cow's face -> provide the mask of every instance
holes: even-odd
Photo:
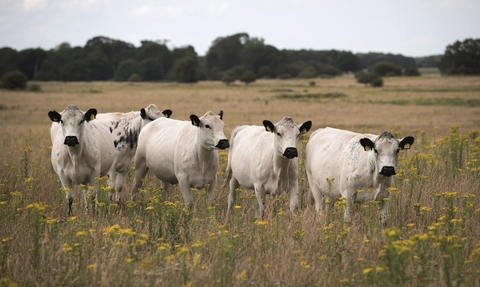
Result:
[[[165,117],[169,118],[171,116],[172,112],[172,111],[168,109],[161,112],[155,104],[150,104],[147,108],[143,108],[141,109],[140,114],[143,120],[143,125],[145,125],[154,120],[161,117]]]
[[[288,117],[284,117],[281,121],[274,125],[273,123],[267,120],[264,120],[263,123],[267,131],[274,134],[274,145],[277,151],[277,153],[281,154],[284,158],[292,159],[298,156],[298,154],[296,146],[298,142],[300,135],[305,133],[309,131],[312,125],[312,121],[307,121],[301,125],[297,125],[292,118]]]
[[[202,142],[202,146],[207,149],[225,149],[229,147],[229,143],[228,140],[224,134],[224,129],[225,125],[222,120],[223,116],[223,110],[217,115],[210,111],[200,118],[195,115],[191,115],[190,118],[193,125],[198,127],[197,138]]]
[[[367,138],[360,139],[360,144],[363,146],[365,151],[369,152],[373,152],[375,157],[375,169],[381,175],[389,177],[396,174],[395,168],[397,164],[398,160],[398,154],[400,150],[405,149],[409,149],[414,142],[414,138],[410,136],[400,139],[395,138],[390,132],[385,132],[376,138],[374,142]]]
[[[61,114],[55,111],[50,111],[48,114],[51,120],[60,124],[62,129],[62,133],[64,137],[64,144],[70,146],[74,146],[80,143],[80,139],[82,138],[84,129],[84,123],[94,119],[97,113],[97,109],[90,109],[85,113],[81,112],[75,105],[69,105]]]

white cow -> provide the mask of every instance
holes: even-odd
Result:
[[[115,199],[112,192],[110,199],[120,202],[120,194],[126,177],[131,168],[136,152],[139,133],[145,125],[160,117],[170,117],[173,111],[169,110],[160,111],[156,105],[150,104],[147,108],[143,108],[139,111],[134,111],[126,113],[110,113],[98,114],[96,118],[101,121],[107,124],[112,135],[112,144],[115,148],[115,156],[114,161],[109,172],[109,177],[110,185],[114,188],[115,194]]]
[[[318,129],[312,134],[306,147],[306,170],[311,192],[315,201],[315,207],[318,212],[324,208],[326,198],[330,198],[332,206],[336,199],[341,197],[345,198],[347,203],[344,215],[345,222],[351,222],[352,203],[366,203],[372,200],[382,201],[381,212],[381,222],[385,226],[388,202],[382,199],[389,197],[388,188],[392,186],[393,180],[392,175],[396,174],[395,168],[398,160],[398,152],[403,149],[409,149],[415,139],[410,136],[400,139],[395,138],[390,132],[384,132],[379,136],[371,134],[361,134],[327,127],[323,129]]]
[[[257,219],[262,219],[265,207],[265,194],[280,195],[284,190],[288,193],[290,200],[290,209],[294,213],[298,206],[298,155],[296,147],[300,134],[307,133],[313,124],[310,120],[298,126],[291,117],[285,117],[275,125],[269,120],[262,121],[264,126],[251,126],[245,125],[236,127],[231,133],[230,144],[226,174],[230,187],[227,215],[228,218],[235,199],[235,189],[240,185],[246,188],[254,190],[258,203],[256,214]]]
[[[202,188],[208,188],[208,204],[212,204],[214,200],[214,192],[217,182],[217,173],[219,165],[218,149],[224,149],[229,147],[229,143],[224,134],[223,130],[225,125],[222,120],[223,114],[222,110],[218,115],[210,111],[200,118],[195,115],[190,116],[190,121],[182,121],[165,118],[160,118],[149,124],[140,132],[137,151],[135,158],[135,176],[132,191],[132,198],[134,200],[149,168],[158,179],[163,181],[165,192],[169,191],[171,184],[179,184],[185,204],[189,205],[194,202],[189,187]]]
[[[74,105],[70,105],[62,112],[51,111],[47,114],[53,122],[51,128],[52,150],[51,159],[53,167],[59,177],[64,188],[67,188],[67,197],[68,201],[69,215],[73,213],[72,205],[74,198],[74,193],[73,188],[75,184],[80,184],[84,185],[83,190],[87,209],[89,205],[88,195],[89,191],[88,186],[96,186],[96,178],[107,174],[113,162],[115,152],[108,126],[102,122],[94,120],[97,113],[97,109],[90,109],[85,113],[80,110]],[[96,187],[92,195],[96,198]]]

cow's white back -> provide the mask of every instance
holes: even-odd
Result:
[[[315,208],[319,211],[324,209],[325,198],[330,198],[333,206],[334,200],[342,197],[346,199],[347,205],[344,216],[346,221],[351,221],[352,203],[357,202],[368,202],[372,200],[382,201],[381,214],[382,223],[386,224],[386,212],[389,202],[382,199],[389,197],[388,188],[392,186],[394,174],[398,159],[398,152],[402,149],[408,149],[414,140],[412,136],[400,140],[395,138],[391,133],[385,132],[379,136],[371,134],[362,134],[330,128],[316,130],[311,136],[306,147],[306,170],[311,192],[315,201]]]
[[[165,191],[169,190],[171,184],[179,184],[185,204],[189,205],[194,201],[190,191],[190,187],[201,188],[207,187],[208,203],[212,205],[214,198],[214,192],[217,182],[217,174],[219,163],[217,149],[224,149],[228,147],[228,141],[223,133],[224,125],[222,118],[223,112],[217,115],[210,111],[200,118],[195,115],[190,116],[191,121],[183,121],[164,118],[160,118],[149,124],[140,132],[137,151],[135,157],[135,177],[132,190],[132,198],[134,199],[148,170],[152,172],[157,178],[163,181]]]

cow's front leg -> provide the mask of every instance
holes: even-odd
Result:
[[[217,178],[216,174],[213,178],[213,180],[206,186],[208,187],[207,192],[207,205],[210,206],[214,203],[215,190],[217,182]]]
[[[258,205],[256,212],[256,216],[257,220],[262,220],[263,218],[265,207],[265,199],[266,193],[264,189],[255,187],[255,192]]]
[[[293,215],[294,214],[295,214],[298,208],[298,181],[294,181],[296,182],[288,189],[288,191],[290,202],[290,209]]]
[[[344,213],[344,220],[346,223],[350,223],[352,219],[353,200],[353,198],[351,194],[352,193],[348,191],[344,193],[347,195],[345,196],[344,197],[346,201],[346,205]]]
[[[386,227],[387,221],[387,213],[389,202],[389,200],[384,200],[385,198],[382,200],[381,207],[380,211],[381,211],[380,215],[380,219],[382,226],[382,227]]]
[[[178,177],[179,186],[184,200],[184,204],[187,206],[189,206],[193,204],[194,200],[191,194],[190,189],[190,183],[186,175],[183,175]]]

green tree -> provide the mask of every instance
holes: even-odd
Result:
[[[256,81],[256,74],[251,71],[247,71],[240,76],[239,80],[247,85],[251,83],[252,82]]]
[[[97,81],[109,80],[113,78],[114,72],[113,65],[109,62],[108,58],[105,54],[100,51],[96,51],[89,54],[85,60],[85,63],[89,72],[89,76],[90,80]]]
[[[226,71],[228,72],[225,72],[221,80],[221,81],[227,85],[228,85],[236,80],[236,75],[235,73],[231,71]]]
[[[186,57],[179,59],[175,62],[171,72],[171,79],[177,82],[182,83],[195,83],[198,81],[196,71],[197,63],[193,57],[187,56]]]
[[[120,63],[118,67],[115,72],[115,76],[114,77],[116,81],[126,81],[134,74],[140,74],[140,67],[139,63],[135,60],[131,59],[129,59]]]
[[[355,72],[361,70],[362,66],[362,64],[359,58],[352,53],[350,52],[341,52],[338,57],[335,61],[335,66],[339,69],[345,72]]]
[[[417,67],[409,67],[404,69],[404,75],[407,76],[420,76],[420,73]]]
[[[371,72],[381,77],[386,75],[393,76],[401,76],[402,74],[402,67],[390,62],[378,62],[371,68]]]
[[[355,73],[355,77],[358,83],[366,84],[364,85],[366,86],[370,85],[369,84],[373,86],[375,84],[377,85],[381,83],[381,85],[383,85],[383,81],[380,76],[376,75],[378,74],[363,72],[365,71],[359,71]]]
[[[21,72],[17,70],[9,72],[8,72],[3,75],[1,79],[1,85],[3,88],[10,89],[25,89],[27,85],[27,77]]]
[[[6,47],[2,48],[0,48],[0,76],[4,75],[7,72],[16,70],[19,59],[19,55],[17,51],[13,49]]]
[[[442,74],[448,74],[446,75],[455,74],[476,75],[480,74],[480,38],[478,39],[467,39],[462,42],[457,41],[453,44],[447,46],[444,54],[440,60],[438,64],[439,69]]]
[[[163,79],[163,68],[160,62],[155,58],[147,58],[140,62],[140,64],[141,78],[145,81],[158,81],[162,79]]]
[[[33,49],[26,49],[19,52],[19,59],[17,65],[18,70],[19,70],[27,76],[27,79],[35,79],[36,75],[39,71],[43,61],[47,59],[47,54],[44,50],[39,48]]]
[[[74,60],[64,65],[60,70],[61,79],[64,81],[86,81],[90,80],[89,76],[89,72],[86,63],[83,61],[78,60]]]
[[[237,65],[241,64],[241,55],[244,45],[249,38],[249,35],[246,33],[239,33],[230,36],[224,37],[219,37],[214,40],[206,55],[207,61],[207,68],[209,71],[216,67],[220,69],[220,71],[226,71]]]

